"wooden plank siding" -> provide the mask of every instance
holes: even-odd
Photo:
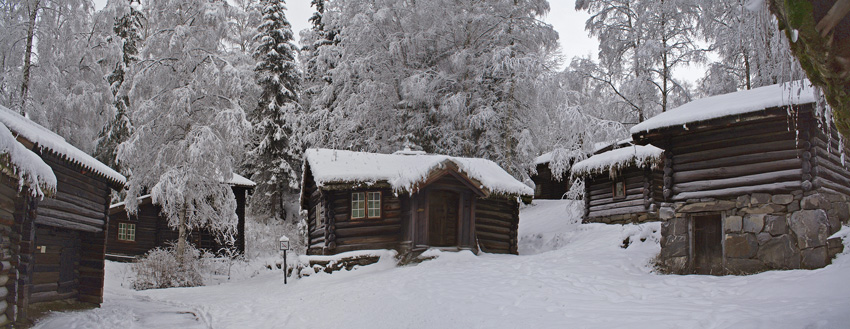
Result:
[[[552,173],[548,163],[543,164],[538,164],[536,167],[537,174],[530,176],[535,185],[535,199],[561,199],[565,193],[569,190],[569,178],[567,174],[563,176],[560,181],[556,180]]]
[[[477,238],[478,246],[482,251],[490,253],[518,254],[517,246],[518,238],[519,205],[515,198],[492,196],[494,197],[478,199],[474,209],[475,217],[475,233]]]
[[[401,201],[389,188],[375,189],[334,190],[324,192],[327,198],[327,208],[333,211],[327,214],[333,214],[332,220],[329,224],[332,228],[333,233],[326,237],[327,241],[335,243],[334,253],[367,249],[394,249],[401,240]],[[371,218],[351,219],[351,192],[381,192],[381,218]]]
[[[672,201],[711,197],[727,197],[758,192],[788,192],[800,188],[803,174],[802,169],[801,153],[797,148],[795,126],[783,112],[772,115],[761,115],[758,120],[748,120],[742,123],[733,122],[715,127],[673,135],[670,140],[670,146],[667,150],[672,157],[672,173],[668,176],[672,181]]]
[[[586,181],[589,187],[588,200],[588,209],[587,218],[590,219],[615,215],[630,214],[636,215],[646,213],[648,208],[645,204],[644,187],[646,173],[644,169],[634,167],[630,167],[625,169],[621,172],[620,176],[613,180],[606,174],[592,176]],[[624,198],[615,199],[613,195],[614,181],[624,180],[626,192]]]

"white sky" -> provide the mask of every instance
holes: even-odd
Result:
[[[571,59],[576,56],[590,56],[596,58],[598,42],[595,38],[590,37],[584,27],[585,22],[590,16],[586,11],[575,11],[574,0],[549,0],[551,11],[543,20],[552,25],[559,34],[564,66],[568,65]],[[299,31],[310,27],[308,20],[313,12],[309,0],[288,0],[287,5],[287,16],[293,28],[297,44],[299,36]],[[703,76],[704,68],[700,64],[699,66],[676,70],[674,74],[682,75],[686,80],[693,82]],[[103,8],[108,0],[93,0],[97,9]]]

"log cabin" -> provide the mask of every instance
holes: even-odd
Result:
[[[651,145],[634,145],[630,138],[598,150],[594,155],[573,165],[571,169],[572,175],[583,178],[585,186],[585,211],[582,222],[613,223],[621,224],[628,223],[635,223],[658,220],[658,209],[661,198],[662,172],[663,150]]]
[[[772,269],[824,268],[843,247],[839,238],[829,239],[850,216],[850,161],[846,161],[850,149],[817,105],[814,90],[806,80],[774,85],[696,100],[647,120],[630,129],[637,143],[658,145],[664,149],[663,202],[659,211],[662,221],[660,267],[670,273],[729,274],[746,274]]]
[[[178,233],[176,229],[169,226],[167,218],[161,214],[161,206],[152,203],[151,195],[145,195],[140,198],[136,214],[130,215],[126,211],[124,202],[113,204],[109,209],[109,233],[107,237],[106,257],[111,260],[122,261],[131,261],[144,254],[156,247],[165,247],[178,239]],[[231,188],[237,202],[236,213],[238,220],[234,240],[229,242],[210,231],[204,229],[190,231],[188,241],[197,248],[219,253],[222,249],[231,248],[238,254],[243,254],[245,249],[245,219],[246,193],[257,185],[253,181],[235,173],[232,179],[226,182]]]
[[[552,168],[553,152],[548,152],[535,159],[535,171],[532,173],[531,178],[535,185],[534,196],[535,199],[562,199],[569,190],[570,186],[570,181],[569,176],[566,172],[559,175],[554,175]]]
[[[519,222],[519,203],[521,198],[529,199],[534,193],[530,187],[518,181],[495,163],[485,159],[453,157],[414,151],[400,151],[393,154],[383,154],[324,149],[310,149],[305,152],[305,158],[301,194],[301,207],[308,212],[308,255],[330,255],[355,250],[396,249],[403,258],[434,247],[446,250],[468,250],[494,253],[517,254],[517,230]]]
[[[5,289],[6,318],[10,321],[26,324],[37,313],[60,309],[70,304],[99,305],[103,300],[105,238],[108,208],[111,190],[123,188],[126,181],[125,177],[70,144],[58,135],[7,108],[0,106],[0,122],[8,128],[22,146],[38,156],[52,170],[56,180],[55,192],[50,199],[18,198],[15,202],[14,222],[6,220],[6,224],[12,225],[8,242],[12,252],[10,259],[2,261],[3,267],[15,268],[10,273]],[[21,186],[14,188],[10,181],[5,180],[3,186],[6,196],[11,191],[22,190]]]

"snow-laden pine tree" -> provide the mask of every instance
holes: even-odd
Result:
[[[325,47],[337,43],[336,36],[339,32],[327,28],[323,18],[326,10],[325,0],[311,0],[311,7],[315,7],[315,11],[309,19],[311,27],[300,32],[300,42],[302,47],[298,57],[303,71],[303,78],[301,84],[301,106],[305,113],[305,130],[304,141],[307,145],[318,144],[327,139],[327,129],[325,116],[328,112],[329,104],[333,98],[332,94],[322,97],[322,90],[331,83],[332,79],[330,73],[339,59],[338,53],[335,48]]]
[[[114,36],[111,40],[119,46],[120,57],[111,73],[106,78],[110,84],[110,88],[113,98],[113,117],[103,129],[98,137],[98,142],[95,154],[99,161],[118,169],[116,158],[117,146],[128,138],[132,132],[132,125],[128,111],[130,106],[127,88],[122,88],[124,81],[132,74],[131,69],[133,64],[138,61],[138,53],[142,43],[141,34],[143,27],[144,16],[138,8],[139,2],[135,0],[119,1],[111,1],[103,11],[107,13],[112,13],[116,16],[113,28]]]
[[[159,204],[171,227],[177,228],[179,235],[177,247],[178,259],[184,259],[187,232],[204,226],[215,232],[232,233],[236,226],[235,199],[227,183],[243,157],[250,125],[240,104],[245,86],[253,83],[242,80],[243,74],[229,62],[223,47],[228,22],[227,3],[222,0],[165,0],[144,2],[143,13],[147,19],[143,35],[144,42],[139,52],[139,67],[130,83],[130,111],[134,129],[130,138],[119,146],[118,161],[128,172],[127,210],[137,210],[137,198],[144,193],[150,193],[154,203]]]
[[[538,151],[533,143],[529,119],[543,109],[538,101],[540,77],[555,68],[554,53],[557,47],[557,32],[539,19],[549,11],[548,1],[539,0],[455,1],[443,0],[431,1],[381,0],[377,1],[333,1],[327,3],[322,18],[326,30],[338,31],[337,44],[321,47],[320,54],[339,54],[340,60],[329,71],[330,81],[316,98],[328,104],[326,111],[311,113],[312,122],[326,125],[317,130],[330,132],[327,136],[310,140],[319,145],[368,151],[393,152],[409,142],[429,152],[489,158],[496,161],[516,175],[524,175],[526,167]]]
[[[295,57],[297,49],[292,42],[293,36],[290,25],[285,16],[285,2],[281,0],[263,0],[261,4],[263,17],[254,40],[257,45],[253,55],[257,62],[255,68],[257,83],[262,91],[257,107],[249,117],[253,124],[258,143],[251,152],[251,162],[255,168],[252,177],[258,184],[252,202],[255,206],[267,209],[274,218],[285,218],[285,195],[295,192],[300,184],[300,175],[302,147],[298,130],[300,129],[301,113],[298,99],[300,74]]]

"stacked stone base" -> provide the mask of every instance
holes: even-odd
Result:
[[[640,223],[657,221],[661,220],[657,212],[642,212],[640,213],[631,213],[607,216],[595,217],[588,217],[583,219],[583,223],[594,223],[617,224],[621,224]]]
[[[661,254],[658,259],[658,267],[666,273],[685,274],[693,273],[690,224],[691,216],[718,213],[722,214],[723,241],[722,270],[720,274],[749,274],[775,269],[811,269],[820,268],[830,264],[833,257],[843,251],[843,245],[839,238],[827,238],[840,229],[841,225],[850,221],[850,197],[831,193],[794,191],[788,194],[776,194],[756,193],[731,199],[696,199],[680,202],[663,204],[659,212],[662,222]]]

